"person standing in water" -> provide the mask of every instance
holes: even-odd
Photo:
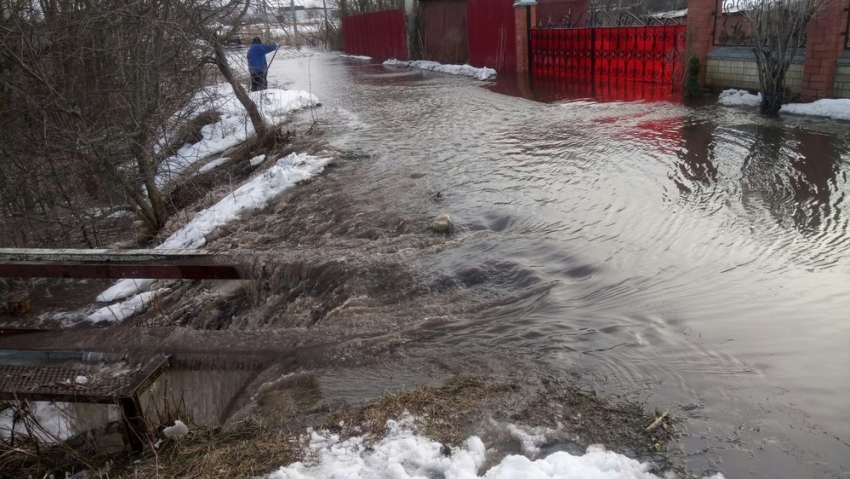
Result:
[[[277,49],[277,45],[273,43],[267,44],[263,44],[259,37],[255,37],[247,53],[248,65],[251,78],[251,91],[259,91],[267,88],[267,75],[268,65],[266,59],[266,54],[273,52]]]

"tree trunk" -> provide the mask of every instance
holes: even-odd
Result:
[[[223,46],[217,37],[214,37],[211,42],[214,50],[216,63],[220,71],[226,80],[232,87],[237,98],[246,110],[251,121],[257,136],[257,142],[261,143],[265,140],[269,130],[266,125],[255,103],[251,99],[240,83],[236,79],[227,61]]]

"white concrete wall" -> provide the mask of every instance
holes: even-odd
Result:
[[[715,89],[728,88],[738,88],[758,91],[759,87],[757,68],[755,60],[741,59],[709,58],[707,62],[706,79],[707,85]],[[802,64],[794,63],[790,67],[786,77],[786,88],[795,93],[800,93],[802,78]],[[850,83],[847,83],[848,88],[850,88]],[[847,81],[850,82],[850,76]]]

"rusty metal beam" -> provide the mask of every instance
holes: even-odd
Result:
[[[9,277],[32,278],[36,277],[55,278],[109,278],[118,279],[127,278],[150,279],[241,279],[240,269],[231,258],[218,256],[203,250],[61,250],[39,249],[0,249],[0,277]]]

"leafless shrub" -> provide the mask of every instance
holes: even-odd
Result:
[[[807,26],[810,20],[832,0],[755,0],[745,4],[742,9],[743,15],[748,21],[758,68],[760,88],[762,94],[761,113],[773,115],[778,113],[784,101],[788,100],[785,85],[786,74],[793,60],[804,41]]]

